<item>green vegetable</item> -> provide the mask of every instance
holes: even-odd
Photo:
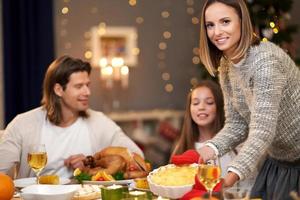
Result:
[[[113,176],[115,180],[124,180],[124,173],[122,172],[118,172],[113,175]]]
[[[80,173],[79,175],[75,176],[75,179],[81,184],[83,183],[81,182],[88,180],[86,181],[90,181],[92,176],[84,172]]]

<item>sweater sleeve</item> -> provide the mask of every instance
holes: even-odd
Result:
[[[251,172],[255,170],[255,167],[272,142],[275,136],[280,101],[282,93],[286,80],[284,72],[280,70],[280,62],[267,53],[263,53],[254,64],[257,66],[253,76],[254,87],[253,85],[252,107],[250,109],[251,112],[248,137],[238,155],[234,160],[234,162],[229,166],[236,169],[241,173],[243,177],[247,177]]]
[[[2,142],[0,144],[0,159],[1,157],[0,166],[0,172],[8,173],[11,168],[17,163],[20,162],[21,152],[21,140],[22,142],[20,131],[15,125],[17,124],[17,118],[15,118],[6,128],[4,133]]]
[[[230,89],[231,90],[228,82],[226,73],[220,73],[220,84],[222,88],[224,99],[225,120],[225,124],[223,128],[213,139],[213,140],[208,141],[208,143],[212,143],[218,150],[219,155],[221,156],[235,148],[236,146],[246,139],[247,135],[248,128],[248,124],[246,122],[236,110],[233,106],[229,96],[230,92],[231,93]]]

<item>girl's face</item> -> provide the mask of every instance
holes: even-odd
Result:
[[[238,45],[241,35],[241,22],[239,17],[237,13],[234,8],[226,5],[222,3],[217,2],[208,6],[205,12],[205,22],[207,34],[210,41],[221,51],[228,57],[231,57],[234,51]]]
[[[190,108],[191,116],[194,122],[200,127],[209,127],[214,121],[216,117],[217,110],[214,96],[210,89],[204,86],[202,86],[197,88],[192,91]]]

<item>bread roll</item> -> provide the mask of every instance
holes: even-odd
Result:
[[[40,176],[39,179],[39,183],[42,184],[59,184],[60,182],[59,176],[55,175],[43,175],[45,176]]]

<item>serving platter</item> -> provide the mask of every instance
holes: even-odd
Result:
[[[127,180],[123,180],[109,181],[83,181],[83,184],[101,185],[107,186],[112,185],[128,185],[134,182],[133,179],[125,179]]]

